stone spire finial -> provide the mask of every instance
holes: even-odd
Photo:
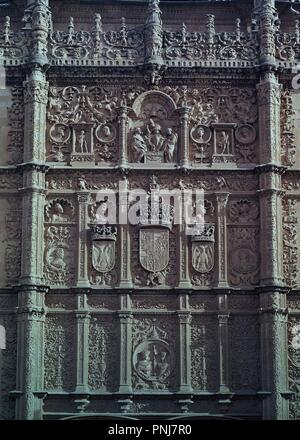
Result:
[[[23,18],[24,28],[30,30],[32,35],[31,36],[33,42],[31,52],[30,63],[41,66],[48,64],[47,51],[47,42],[49,33],[52,27],[51,14],[49,7],[49,0],[27,0],[27,4],[25,9]]]
[[[162,64],[162,50],[163,38],[162,19],[161,17],[162,13],[159,6],[159,0],[150,0],[149,2],[148,11],[145,30],[146,38],[146,61],[149,63],[158,64]]]
[[[260,59],[261,65],[276,65],[276,58],[275,35],[278,30],[280,23],[275,5],[275,0],[260,0],[257,4],[255,10],[255,20],[258,25],[258,29],[260,41]]]

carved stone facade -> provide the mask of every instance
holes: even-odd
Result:
[[[296,147],[300,141],[300,94],[295,84],[296,66],[300,59],[299,26],[295,12],[272,0],[195,2],[187,7],[183,1],[171,6],[160,0],[150,0],[136,4],[94,1],[89,4],[73,0],[67,8],[59,1],[37,0],[15,0],[20,9],[7,6],[0,9],[0,81],[5,71],[6,85],[0,91],[1,152],[0,167],[0,322],[6,333],[6,349],[0,349],[0,419],[48,419],[126,416],[138,419],[157,414],[162,419],[197,417],[256,419],[300,419],[300,228],[300,155]],[[176,222],[175,198],[149,205],[152,195],[167,190],[181,196],[198,191],[204,192],[203,227],[187,235],[189,225]],[[146,197],[138,212],[139,222],[124,222],[124,207],[134,210],[132,195],[142,190]],[[119,207],[114,213],[114,199]],[[104,223],[112,211],[113,218]]]

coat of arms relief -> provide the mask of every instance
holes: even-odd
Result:
[[[91,234],[91,257],[90,280],[91,284],[102,285],[112,285],[116,283],[117,279],[117,274],[115,270],[116,254],[117,226],[103,224],[101,225],[90,224]]]

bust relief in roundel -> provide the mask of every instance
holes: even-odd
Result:
[[[172,98],[166,94],[159,91],[149,91],[141,94],[134,102],[132,107],[136,116],[139,118],[144,119],[158,118],[159,119],[170,119],[173,113],[176,109],[176,105]]]

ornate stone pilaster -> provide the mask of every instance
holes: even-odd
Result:
[[[24,82],[24,96],[25,110],[24,133],[24,145],[23,186],[22,190],[23,194],[22,207],[23,216],[22,225],[22,258],[21,283],[34,285],[42,282],[43,266],[43,235],[45,174],[45,139],[46,109],[48,93],[48,84],[45,80],[45,76],[41,69],[35,68],[27,77],[27,81]]]
[[[127,211],[128,197],[127,187],[128,183],[125,179],[123,189],[119,196],[119,201],[121,213],[120,230],[120,243],[121,247],[120,258],[120,287],[127,288],[131,288],[132,286],[131,266],[130,263],[131,259],[130,248],[130,233],[129,226],[127,222],[128,210]]]
[[[44,331],[45,313],[44,304],[45,290],[41,288],[34,289],[32,288],[24,288],[19,292],[17,312],[17,361],[16,384],[16,419],[24,419],[28,420],[37,419],[42,419],[42,403],[44,380],[44,368],[43,364],[44,348]]]
[[[280,112],[281,90],[282,86],[278,82],[277,78],[273,72],[268,72],[262,75],[260,83],[257,86],[259,113],[259,156],[260,164],[266,164],[270,163],[280,165],[281,155],[280,120]]]
[[[191,286],[189,271],[189,238],[186,233],[186,226],[182,220],[180,227],[179,234],[179,248],[180,252],[179,267],[179,283],[178,288],[190,288]]]
[[[192,394],[191,379],[191,354],[190,350],[191,338],[191,316],[188,305],[188,299],[187,295],[181,295],[181,309],[178,313],[179,325],[180,351],[179,355],[180,359],[179,372],[179,392],[185,394]]]
[[[263,399],[263,419],[288,419],[288,399],[290,394],[288,388],[288,372],[287,355],[288,351],[287,340],[287,320],[286,295],[282,292],[272,292],[262,291],[260,295],[260,334],[261,356],[261,387],[262,385],[261,395]]]
[[[150,0],[149,2],[148,11],[145,29],[145,35],[146,55],[145,62],[149,64],[159,65],[163,64],[162,54],[163,40],[163,32],[162,21],[161,17],[162,13],[159,6],[160,0]]]
[[[77,287],[89,287],[90,285],[88,277],[88,258],[87,239],[88,205],[89,193],[83,191],[77,193],[78,207],[78,237],[77,260],[78,261],[77,268]]]
[[[218,264],[217,287],[224,288],[228,288],[228,275],[227,252],[227,229],[226,210],[229,194],[227,193],[216,193],[217,207],[217,225],[218,247]]]
[[[228,327],[229,315],[227,303],[227,294],[220,294],[218,297],[219,306],[218,323],[218,329],[219,351],[219,394],[227,394],[230,392],[229,387],[229,329]]]
[[[22,203],[22,250],[20,283],[24,285],[37,285],[42,284],[43,274],[43,244],[44,240],[43,233],[44,210],[45,202],[45,175],[44,167],[39,166],[23,165],[23,174]]]
[[[120,379],[119,394],[128,394],[132,393],[132,370],[131,366],[132,346],[132,319],[133,319],[131,311],[128,309],[119,312],[120,326]]]
[[[88,348],[90,315],[87,308],[87,298],[85,293],[80,293],[77,297],[76,325],[77,364],[76,373],[76,393],[82,394],[84,395],[88,394],[88,369],[89,353]]]
[[[24,84],[24,151],[23,164],[19,166],[23,173],[22,202],[22,254],[21,271],[17,313],[17,384],[16,419],[42,419],[43,374],[44,370],[43,360],[44,340],[44,297],[45,289],[42,285],[43,279],[43,246],[44,242],[43,231],[45,196],[45,175],[46,169],[45,160],[46,109],[48,98],[48,83],[45,76],[45,67],[48,63],[47,54],[47,43],[50,24],[50,14],[47,0],[28,0],[24,16],[23,22],[31,37],[28,49],[29,55],[27,61],[27,76]]]
[[[46,109],[48,98],[48,89],[49,85],[45,78],[44,72],[39,68],[34,68],[27,76],[27,80],[23,83],[24,89],[25,121],[24,122],[24,162],[35,162],[40,163],[45,161],[45,144],[46,122]]]
[[[125,106],[121,106],[118,110],[119,138],[119,150],[120,152],[119,165],[121,169],[125,169],[128,165],[127,139],[128,131],[128,111],[129,109]]]
[[[184,106],[179,109],[180,119],[180,144],[181,150],[180,163],[183,168],[189,168],[190,164],[189,155],[189,122],[191,109],[187,107]]]
[[[264,172],[260,175],[260,184],[261,190],[259,191],[260,201],[260,230],[261,238],[260,242],[261,262],[261,286],[282,286],[284,281],[283,276],[282,234],[282,197],[283,193],[281,189],[281,177],[279,173],[270,171]]]

